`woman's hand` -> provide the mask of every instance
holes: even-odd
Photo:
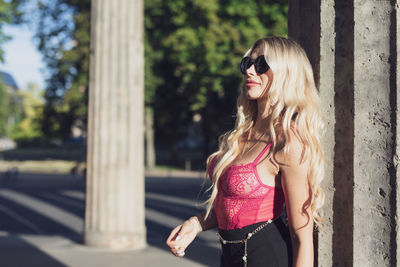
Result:
[[[197,217],[191,217],[190,219],[185,221],[183,224],[179,225],[172,230],[166,242],[170,249],[173,254],[181,257],[185,255],[185,250],[195,238],[202,230],[201,225]]]

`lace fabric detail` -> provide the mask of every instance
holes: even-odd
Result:
[[[220,178],[218,184],[218,193],[214,203],[214,207],[217,217],[219,228],[227,230],[243,227],[250,224],[269,220],[279,215],[283,210],[283,205],[284,199],[281,187],[274,187],[263,184],[258,175],[256,167],[258,159],[254,161],[248,164],[237,165],[233,165],[228,168]],[[217,159],[214,159],[211,165],[209,174],[212,174]],[[269,147],[268,145],[262,153]]]
[[[221,178],[225,180],[229,176],[229,181],[222,182],[222,189],[228,196],[234,197],[245,198],[246,196],[251,194],[250,198],[255,196],[251,193],[255,193],[255,195],[260,195],[260,192],[257,194],[258,189],[264,186],[258,181],[258,177],[254,174],[254,170],[255,166],[252,164],[232,166],[227,170],[225,175]],[[265,194],[267,190],[260,190],[263,191],[261,195]]]

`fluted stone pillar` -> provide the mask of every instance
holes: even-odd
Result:
[[[87,163],[87,183],[84,240],[85,244],[92,246],[115,248],[140,248],[145,246],[144,181],[143,117],[144,101],[143,97],[144,77],[143,12],[143,1],[119,0],[114,1],[102,0],[92,0],[91,27],[91,45],[89,99],[88,140]]]
[[[324,113],[328,123],[325,138],[326,175],[323,186],[327,195],[324,211],[326,222],[318,234],[316,262],[320,266],[398,266],[400,251],[398,224],[399,206],[399,144],[398,139],[400,131],[398,126],[400,121],[399,108],[400,98],[397,93],[400,83],[397,67],[400,62],[397,55],[399,48],[400,29],[398,5],[396,1],[336,0],[307,1],[300,6],[297,1],[289,0],[289,36],[297,40],[306,50],[316,71]]]

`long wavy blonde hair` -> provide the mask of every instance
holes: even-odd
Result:
[[[292,125],[296,128],[296,133],[303,143],[305,151],[303,159],[311,159],[307,177],[312,193],[306,208],[311,206],[314,221],[319,225],[322,221],[320,210],[324,201],[324,194],[320,185],[324,175],[324,155],[321,140],[324,131],[325,121],[322,115],[319,95],[315,83],[312,68],[304,50],[295,41],[281,37],[273,36],[257,40],[254,44],[244,55],[248,56],[257,48],[263,49],[265,59],[273,73],[273,80],[266,97],[271,101],[271,111],[269,124],[265,130],[269,132],[272,143],[271,147],[268,151],[267,158],[271,158],[275,153],[283,149],[284,154],[290,152],[286,143],[289,138],[289,132]],[[218,192],[217,184],[222,174],[240,154],[239,140],[247,136],[257,117],[257,101],[248,99],[244,83],[237,101],[237,109],[236,120],[234,129],[220,136],[218,150],[207,158],[207,175],[209,172],[210,164],[213,159],[218,156],[212,175],[211,196],[202,204],[207,205],[206,219],[209,215]]]

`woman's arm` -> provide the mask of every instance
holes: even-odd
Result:
[[[218,224],[214,208],[212,208],[209,215],[206,220],[204,220],[206,212],[204,212],[195,216],[190,218],[191,219],[196,221],[199,225],[201,229],[201,231],[206,231],[210,229],[214,228],[218,226]]]
[[[198,233],[211,229],[217,226],[217,221],[214,209],[212,209],[209,215],[205,221],[204,219],[206,212],[199,214],[188,219],[183,224],[179,225],[172,230],[166,242],[167,246],[169,246],[172,253],[178,256],[183,256],[185,250],[190,244],[194,240]]]
[[[293,252],[293,267],[312,267],[314,255],[313,242],[313,217],[310,206],[312,195],[308,183],[307,175],[309,167],[309,160],[300,162],[303,158],[304,148],[300,140],[296,135],[294,130],[290,130],[290,140],[287,145],[290,147],[289,155],[279,157],[280,167],[283,175],[282,186],[284,193],[290,233],[292,242]]]

